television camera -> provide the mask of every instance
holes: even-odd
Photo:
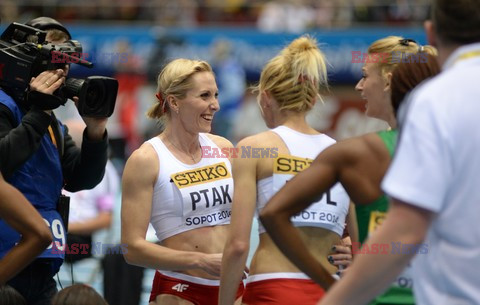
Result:
[[[47,70],[63,69],[66,64],[74,63],[91,68],[93,64],[81,58],[82,46],[77,40],[69,40],[60,44],[53,44],[46,41],[47,32],[31,26],[14,22],[7,27],[0,37],[0,87],[18,101],[25,101],[29,87],[30,79]],[[62,101],[57,107],[61,104],[65,104],[68,98],[79,97],[77,106],[80,115],[90,117],[109,117],[113,113],[118,89],[118,81],[113,78],[101,76],[91,76],[84,79],[67,78],[64,85],[55,91],[54,95]]]

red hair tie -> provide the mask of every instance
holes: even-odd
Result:
[[[300,84],[304,83],[305,82],[311,82],[314,86],[315,84],[315,79],[311,80],[309,75],[302,74],[298,76],[298,78],[297,82]]]
[[[307,81],[310,81],[309,76],[307,75],[302,74],[298,76],[298,83],[303,83]]]
[[[166,104],[164,99],[161,93],[159,92],[160,93],[156,93],[156,96],[161,106],[162,112],[163,113],[167,112],[166,111],[165,104]]]

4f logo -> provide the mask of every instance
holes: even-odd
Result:
[[[187,284],[182,284],[181,283],[174,285],[172,288],[172,290],[177,290],[175,291],[181,292],[185,291],[190,286]]]

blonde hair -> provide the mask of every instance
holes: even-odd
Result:
[[[268,62],[261,73],[259,84],[253,89],[260,92],[265,91],[269,92],[274,99],[278,102],[281,110],[288,110],[298,112],[304,112],[309,110],[313,107],[314,103],[318,97],[321,101],[321,96],[319,92],[322,86],[327,87],[328,85],[326,63],[325,57],[318,47],[315,39],[306,35],[296,39],[286,47],[275,57]]]
[[[51,41],[66,41],[70,39],[69,35],[63,31],[56,29],[48,29],[47,32]]]
[[[192,75],[201,72],[209,72],[213,73],[211,66],[205,61],[194,60],[179,58],[181,59],[176,59],[170,62],[163,68],[158,77],[157,82],[157,93],[159,98],[155,104],[147,111],[147,117],[155,119],[160,119],[170,112],[166,100],[167,96],[171,95],[179,99],[185,98],[187,91],[193,88],[193,84],[191,80]]]
[[[385,54],[386,56],[381,58],[384,60],[375,61],[382,75],[384,75],[389,72],[392,72],[401,60],[393,60],[394,55],[402,55],[402,57],[407,57],[408,55],[415,54],[422,52],[436,56],[438,51],[433,46],[427,45],[423,46],[410,39],[405,39],[399,36],[389,36],[387,37],[373,42],[368,49],[368,55],[377,54]]]

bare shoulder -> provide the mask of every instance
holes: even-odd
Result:
[[[270,131],[266,131],[258,134],[247,137],[237,143],[236,147],[239,157],[233,161],[235,170],[242,172],[248,172],[248,175],[253,181],[262,179],[272,175],[273,163],[280,151],[279,146],[284,146],[282,140],[274,133]]]
[[[348,167],[354,164],[363,162],[367,159],[373,158],[377,159],[385,157],[385,153],[388,157],[388,152],[380,137],[375,132],[360,136],[341,140],[325,149],[317,158],[317,163],[323,163],[325,162],[333,164],[341,165],[341,167]]]
[[[347,158],[352,161],[360,160],[366,156],[379,155],[383,155],[384,151],[388,153],[380,137],[375,133],[370,133],[364,135],[346,139],[339,141],[335,144],[326,149],[325,151],[332,155],[335,155],[343,159]]]
[[[365,146],[365,150],[366,150],[372,155],[380,160],[381,159],[391,159],[390,154],[385,144],[380,136],[376,133],[370,133],[363,136],[363,142]]]
[[[155,160],[159,161],[158,160],[155,150],[151,144],[147,143],[143,143],[141,146],[132,153],[127,162],[132,162],[138,165],[148,163],[152,164],[150,163]]]
[[[125,168],[124,176],[126,175],[135,176],[135,177],[139,176],[156,177],[159,169],[160,163],[156,152],[154,148],[148,143],[143,143],[138,149],[134,151],[128,159]]]
[[[265,131],[251,136],[246,137],[240,141],[238,142],[237,147],[245,146],[252,147],[266,147],[271,146],[272,142],[274,142],[277,138],[276,134],[273,132],[269,131]]]
[[[223,137],[209,133],[208,135],[207,133],[208,138],[214,142],[219,148],[233,148],[233,144],[227,139]]]

